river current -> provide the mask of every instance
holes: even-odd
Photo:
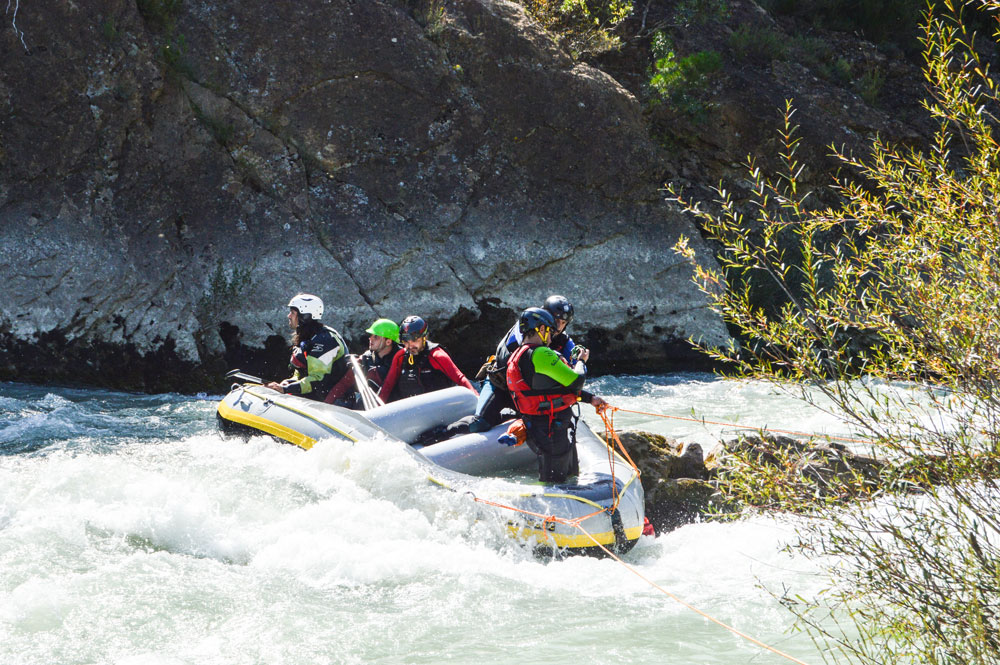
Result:
[[[216,432],[214,409],[220,396],[146,395],[1,383],[0,388],[0,663],[7,665],[204,665],[364,663],[558,664],[623,663],[759,665],[791,662],[737,636],[675,601],[664,590],[725,623],[810,664],[822,663],[822,654],[773,596],[782,592],[814,597],[825,585],[812,563],[783,549],[796,536],[789,522],[759,517],[736,522],[692,524],[654,538],[646,535],[621,563],[597,558],[538,559],[527,548],[509,540],[464,497],[431,486],[413,461],[393,441],[321,442],[307,452],[262,436],[246,442],[224,439]],[[617,413],[617,429],[645,429],[710,447],[736,433],[732,425],[842,434],[833,418],[758,383],[682,374],[597,378],[587,386],[617,407],[675,418]],[[584,416],[598,432],[603,426],[588,405]]]

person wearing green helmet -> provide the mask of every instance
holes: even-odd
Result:
[[[378,318],[366,331],[369,335],[369,349],[360,356],[359,360],[369,382],[376,391],[381,387],[391,366],[394,355],[401,348],[399,344],[399,326],[391,320],[384,318]]]

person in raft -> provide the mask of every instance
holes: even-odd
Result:
[[[366,331],[369,335],[369,349],[359,357],[359,361],[369,383],[376,391],[381,387],[389,371],[396,352],[400,350],[399,339],[399,326],[391,320],[384,318],[379,318]]]
[[[298,293],[289,302],[288,322],[293,332],[291,341],[292,347],[290,367],[293,371],[293,376],[280,382],[269,382],[265,386],[279,392],[332,403],[354,385],[346,358],[347,345],[337,331],[321,322],[324,307],[321,299],[313,294]]]
[[[474,418],[471,422],[469,428],[471,432],[485,432],[503,421],[503,409],[516,410],[506,387],[506,368],[510,355],[523,342],[518,321],[511,328],[500,340],[493,355],[482,368],[476,378],[487,377],[483,382]],[[565,361],[570,367],[574,367],[578,361],[585,363],[589,360],[589,350],[581,345],[576,345],[572,339],[565,331],[574,314],[574,308],[567,298],[561,295],[551,295],[545,301],[542,307],[552,315],[556,323],[549,346],[563,357]],[[585,375],[586,371],[584,363],[583,368]]]
[[[576,448],[576,429],[578,416],[572,407],[580,400],[588,402],[599,410],[607,405],[603,399],[582,389],[585,379],[583,363],[578,360],[572,368],[548,345],[556,328],[555,320],[546,309],[534,307],[526,309],[521,315],[518,324],[524,342],[510,356],[507,366],[506,381],[508,390],[526,430],[526,443],[538,457],[539,480],[548,483],[559,483],[580,472]]]
[[[392,363],[379,392],[379,397],[386,402],[421,394],[455,385],[460,385],[478,394],[472,384],[458,368],[443,348],[427,339],[428,329],[427,323],[420,316],[409,316],[401,322],[399,334],[403,348],[395,353]]]

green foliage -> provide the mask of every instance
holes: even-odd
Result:
[[[787,55],[787,41],[785,37],[773,29],[743,24],[730,37],[729,44],[738,58],[755,61],[768,61],[776,59],[785,59]]]
[[[253,284],[251,267],[243,267],[237,266],[227,271],[220,259],[210,279],[207,292],[199,299],[197,307],[197,317],[208,327],[217,322],[218,318],[217,312],[231,310],[240,302],[245,292]]]
[[[671,42],[664,32],[654,32],[651,46],[653,61],[649,73],[648,85],[653,103],[670,102],[685,113],[696,114],[705,110],[706,105],[701,98],[707,89],[711,76],[722,67],[721,55],[713,51],[702,51],[680,58],[673,52]]]
[[[193,80],[195,76],[193,68],[186,57],[187,49],[187,43],[184,35],[180,34],[175,36],[171,35],[160,49],[160,56],[166,68],[169,77],[174,80],[184,78]]]
[[[923,11],[927,5],[926,0],[761,0],[761,6],[775,14],[797,16],[808,19],[819,28],[860,33],[868,39],[877,43],[892,41],[908,48],[916,48],[917,27]]]
[[[1000,105],[997,85],[956,6],[942,0],[943,16],[928,16],[923,36],[925,75],[932,96],[924,104],[938,128],[926,153],[874,140],[864,160],[830,148],[855,180],[843,180],[837,188],[844,204],[837,208],[816,209],[799,179],[804,166],[795,155],[799,144],[791,105],[786,109],[780,174],[768,176],[747,160],[753,200],[746,206],[721,188],[712,210],[673,195],[700,223],[703,233],[722,246],[718,269],[700,267],[685,240],[675,249],[690,259],[699,286],[715,310],[742,333],[742,345],[704,350],[744,375],[772,379],[777,387],[807,396],[819,391],[837,415],[896,469],[895,482],[922,490],[921,495],[901,494],[849,509],[824,508],[799,528],[800,550],[829,562],[830,587],[821,598],[788,601],[816,637],[848,663],[997,663],[1000,655],[1000,521],[997,517],[1000,469],[1000,259],[996,192],[1000,191],[1000,145],[997,119],[989,112]],[[754,302],[751,283],[768,280],[783,300],[769,309]],[[781,476],[763,469],[760,482],[781,491]],[[999,0],[986,0],[985,7],[1000,11]],[[790,502],[788,491],[778,495],[777,505]]]
[[[633,0],[515,0],[524,7],[531,16],[556,37],[575,59],[620,48],[621,40],[615,31],[633,12],[634,4]]]
[[[885,75],[881,68],[876,65],[870,65],[864,69],[855,86],[858,93],[869,105],[875,105],[878,101],[885,82]]]
[[[699,25],[710,22],[726,20],[731,14],[731,8],[726,0],[681,0],[675,5],[674,14],[675,22],[681,25]]]
[[[102,37],[110,44],[111,44],[117,41],[120,35],[116,22],[113,17],[103,20],[100,27]]]

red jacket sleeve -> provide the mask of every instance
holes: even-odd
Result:
[[[394,389],[401,371],[403,359],[406,353],[405,349],[401,349],[396,352],[387,375],[378,393],[380,398],[385,402],[389,402],[389,397]]]
[[[431,365],[445,374],[451,380],[458,385],[465,387],[478,395],[478,393],[474,387],[464,374],[459,370],[450,357],[444,350],[439,347],[435,347],[430,353],[429,358]]]

